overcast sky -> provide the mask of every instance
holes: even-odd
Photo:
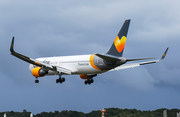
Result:
[[[161,108],[167,108],[169,109],[176,108],[180,109],[179,101],[180,95],[180,66],[179,64],[180,56],[179,52],[180,48],[180,17],[179,13],[180,9],[180,0],[102,0],[97,1],[63,0],[13,0],[0,0],[0,55],[1,53],[0,62],[0,112],[7,111],[22,111],[25,109],[35,114],[44,111],[48,112],[52,111],[73,110],[87,113],[93,110],[99,110],[103,108],[111,108],[111,107],[146,110],[153,110]],[[99,75],[94,78],[94,83],[90,85],[85,85],[83,80],[77,75],[69,76],[63,76],[67,80],[61,84],[56,84],[56,80],[59,76],[47,76],[39,79],[41,83],[37,84],[33,83],[35,79],[29,71],[29,64],[16,58],[10,54],[9,50],[12,37],[15,36],[15,50],[18,52],[33,58],[53,56],[75,55],[99,53],[106,53],[109,49],[113,42],[122,25],[126,19],[131,19],[130,25],[125,48],[123,56],[127,58],[155,57],[160,58],[167,47],[170,47],[165,59],[155,64],[147,65],[131,69],[127,69],[114,72],[110,72]]]

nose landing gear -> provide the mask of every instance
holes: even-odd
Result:
[[[37,77],[36,78],[35,83],[39,83],[39,81]]]

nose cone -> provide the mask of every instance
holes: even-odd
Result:
[[[32,72],[32,69],[35,67],[31,64],[30,63],[29,68],[30,72]]]

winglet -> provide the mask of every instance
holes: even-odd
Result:
[[[161,58],[161,60],[165,58],[166,55],[169,48],[168,46]]]
[[[41,67],[43,66],[37,62],[36,64],[36,61],[34,61],[30,58],[26,56],[21,54],[14,51],[14,38],[13,36],[10,48],[11,55],[12,55],[22,60],[35,65]]]
[[[13,50],[14,44],[14,38],[13,36],[12,41],[10,48],[10,52],[14,52],[14,48]]]

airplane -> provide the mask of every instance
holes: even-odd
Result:
[[[126,41],[128,30],[130,23],[130,19],[124,21],[124,23],[114,41],[111,47],[107,53],[105,54],[98,54],[84,55],[68,56],[50,57],[46,57],[34,59],[31,58],[21,54],[14,51],[14,38],[13,36],[10,48],[11,55],[12,55],[26,62],[30,63],[29,68],[30,71],[35,78],[35,83],[39,83],[38,77],[39,78],[48,75],[59,75],[59,79],[56,79],[56,83],[61,83],[65,82],[65,78],[62,78],[62,75],[79,75],[81,79],[85,79],[84,83],[89,85],[94,82],[93,77],[97,76],[97,74],[101,74],[110,71],[117,71],[122,69],[138,67],[139,66],[158,62],[159,61],[164,59],[169,48],[168,46],[161,58],[158,60],[147,61],[138,63],[133,63],[125,64],[125,63],[133,61],[143,60],[150,59],[156,59],[153,57],[149,58],[129,59],[122,57]]]

